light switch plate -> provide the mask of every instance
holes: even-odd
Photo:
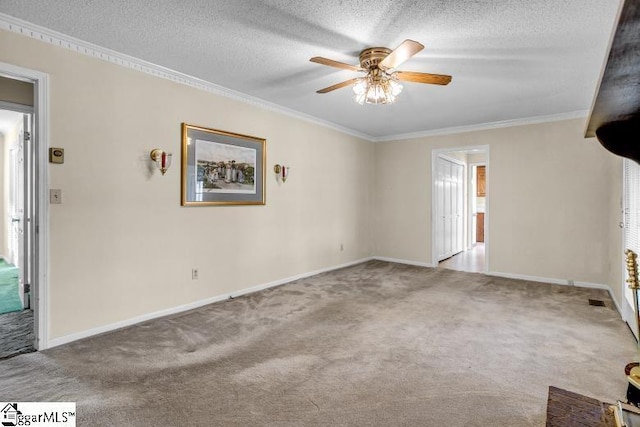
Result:
[[[50,204],[62,204],[62,194],[61,189],[50,189]]]

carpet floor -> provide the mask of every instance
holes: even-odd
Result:
[[[4,259],[0,259],[0,314],[23,310],[23,304],[20,298],[19,269],[12,264],[7,263]]]
[[[20,354],[27,353],[35,351],[34,346],[34,315],[32,310],[23,310],[8,313],[0,314],[0,360]]]
[[[0,395],[6,401],[76,401],[79,426],[457,426],[545,426],[547,396],[550,385],[605,400],[623,399],[626,389],[624,365],[637,358],[636,343],[605,291],[514,280],[449,270],[416,267],[378,261],[371,261],[176,315],[155,320],[47,350],[0,361]],[[589,298],[604,300],[604,308],[588,305]]]

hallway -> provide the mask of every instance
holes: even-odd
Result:
[[[440,262],[438,267],[461,271],[483,273],[485,269],[485,248],[484,243],[476,243],[471,250],[465,251]]]

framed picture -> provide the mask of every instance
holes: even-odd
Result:
[[[266,139],[182,123],[182,163],[181,202],[182,206],[247,205],[265,205],[265,173]]]

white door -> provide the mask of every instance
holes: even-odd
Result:
[[[444,215],[443,222],[444,226],[443,233],[443,252],[442,256],[445,258],[452,255],[452,233],[454,232],[453,228],[452,213],[453,212],[452,205],[452,193],[453,191],[451,178],[452,172],[452,163],[442,158],[442,163],[444,171],[444,183],[443,187],[444,195]]]
[[[31,115],[25,113],[18,132],[18,140],[13,142],[9,152],[9,177],[8,181],[9,193],[8,202],[9,222],[8,226],[9,234],[8,245],[10,262],[18,267],[22,302],[25,309],[30,307],[29,293],[30,273],[30,231],[32,199],[33,195],[30,185],[26,185],[31,180],[25,180],[25,177],[29,177],[32,171],[31,150]]]
[[[456,254],[464,250],[464,166],[453,162],[452,179],[454,182],[454,188],[452,196],[455,200],[453,201],[454,207],[452,214],[452,219],[454,222],[453,228],[454,232],[451,236],[453,240],[453,253]]]
[[[439,155],[436,162],[436,177],[435,194],[436,205],[435,209],[436,219],[436,251],[438,262],[462,251],[464,243],[464,166]]]
[[[623,234],[624,248],[632,250],[640,256],[640,166],[634,161],[628,159],[624,159],[624,195],[623,199],[624,221],[624,230]],[[623,283],[625,298],[622,309],[622,316],[638,339],[637,332],[636,318],[634,308],[633,293],[629,288],[626,283]],[[624,264],[624,281],[628,278],[626,267]]]
[[[434,211],[435,216],[433,220],[436,224],[435,229],[435,234],[434,238],[436,250],[437,258],[439,260],[443,259],[445,241],[444,234],[444,217],[445,219],[444,210],[444,167],[439,156],[436,165],[435,198],[436,205]]]

